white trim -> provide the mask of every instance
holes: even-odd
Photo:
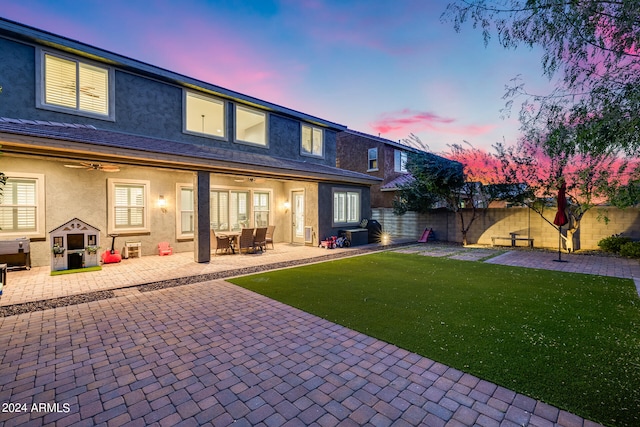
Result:
[[[358,188],[338,187],[333,187],[331,192],[332,196],[331,200],[332,206],[332,227],[352,226],[360,223],[361,219],[362,205],[362,190]],[[336,221],[335,202],[335,197],[336,193],[344,193],[345,195],[344,206],[345,212],[345,221]],[[357,217],[355,220],[351,221],[348,220],[349,212],[348,208],[349,206],[348,197],[351,192],[357,194],[357,204],[355,213]]]
[[[266,111],[237,104],[234,104],[234,132],[233,130],[234,138],[234,142],[263,148],[269,148],[269,115]],[[259,114],[264,116],[264,143],[255,142],[241,139],[238,136],[238,110],[240,109],[250,113]]]
[[[324,129],[316,126],[308,125],[310,124],[301,123],[300,130],[300,137],[301,135],[300,144],[300,152],[301,156],[311,157],[316,158],[325,158],[325,134]],[[311,132],[311,152],[304,151],[303,144],[303,131],[305,127],[309,128]],[[313,135],[315,130],[319,130],[321,134],[321,154],[313,154],[314,142]]]
[[[17,172],[5,172],[6,179],[32,179],[36,181],[36,198],[36,231],[25,232],[17,231],[4,232],[0,229],[0,238],[16,238],[20,237],[33,238],[45,238],[46,236],[45,228],[46,214],[45,183],[45,174],[40,174]]]
[[[107,194],[108,210],[107,216],[108,220],[108,234],[127,234],[150,233],[150,213],[151,209],[150,190],[150,181],[146,180],[118,179],[119,178],[107,178],[108,188]],[[143,226],[139,227],[121,228],[116,228],[115,223],[115,207],[114,203],[115,193],[115,187],[118,185],[137,185],[143,187],[144,195],[144,205]]]
[[[39,47],[36,50],[36,108],[44,109],[54,111],[81,116],[111,121],[115,121],[115,77],[114,69],[98,62],[70,55]],[[46,103],[46,98],[45,69],[45,55],[49,55],[55,57],[75,62],[77,64],[83,64],[102,69],[107,71],[107,106],[108,112],[106,115],[83,110],[78,107],[74,108],[70,108],[58,105]]]
[[[184,240],[193,239],[195,236],[195,230],[191,233],[183,233],[181,223],[182,225],[182,189],[189,189],[194,192],[193,183],[176,183],[176,196],[175,213],[176,235],[177,240]],[[195,205],[195,197],[194,200],[194,206],[192,206],[193,219],[195,228],[195,216],[197,214],[196,210],[197,208]]]
[[[183,94],[182,114],[183,120],[183,133],[212,139],[226,141],[228,140],[227,131],[227,115],[228,103],[224,100],[216,97],[210,96],[190,90],[184,89]],[[187,129],[187,100],[189,95],[208,102],[219,103],[222,105],[222,134],[221,136],[210,133],[200,132]]]

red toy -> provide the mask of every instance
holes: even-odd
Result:
[[[337,244],[337,236],[332,236],[327,238],[327,239],[320,242],[320,247],[324,247],[328,249],[332,249],[336,248]]]
[[[109,236],[112,237],[112,245],[111,249],[104,252],[101,257],[104,264],[113,263],[118,263],[122,261],[122,257],[118,251],[114,249],[115,239],[118,235],[117,234],[113,234]]]

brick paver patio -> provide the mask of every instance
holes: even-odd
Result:
[[[592,426],[596,424],[520,394],[243,289],[218,279],[142,293],[134,286],[114,290],[115,297],[90,302],[0,318],[0,345],[2,349],[0,380],[0,425],[97,425],[112,426],[175,425],[330,426],[335,425],[518,426]],[[467,251],[453,251],[446,256],[473,258]],[[508,253],[491,259],[495,262],[509,260]],[[72,276],[85,276],[89,282],[92,272]],[[484,259],[488,254],[478,252],[475,256]],[[203,266],[192,264],[199,274]],[[632,264],[630,274],[636,274]]]

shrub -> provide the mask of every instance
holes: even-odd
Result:
[[[640,241],[633,242],[628,242],[622,245],[619,252],[623,256],[633,258],[640,258]]]
[[[613,235],[602,239],[598,242],[598,246],[605,252],[619,253],[622,245],[631,242],[631,238],[618,235]]]

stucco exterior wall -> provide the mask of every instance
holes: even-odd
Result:
[[[7,173],[40,173],[45,175],[45,224],[43,237],[31,238],[32,266],[50,265],[50,245],[48,232],[72,219],[77,218],[99,229],[101,251],[111,247],[111,239],[108,235],[108,178],[146,180],[150,181],[150,233],[122,234],[116,238],[116,249],[121,250],[125,241],[141,241],[143,256],[157,254],[157,243],[168,240],[176,252],[190,252],[194,250],[193,238],[178,239],[176,229],[176,184],[194,184],[195,173],[129,166],[121,166],[121,170],[115,174],[83,169],[72,169],[64,167],[65,162],[8,155],[1,155],[0,160],[0,171]],[[306,224],[318,229],[317,184],[291,181],[270,180],[236,182],[232,176],[212,174],[210,188],[263,191],[272,193],[270,221],[275,226],[274,242],[291,242],[291,211],[285,211],[284,202],[290,199],[290,190],[295,189],[304,189],[306,198]],[[156,204],[161,194],[167,203],[164,213]]]
[[[468,242],[491,245],[491,236],[509,237],[509,233],[517,233],[524,237],[534,238],[534,246],[544,248],[558,248],[558,230],[548,222],[553,222],[555,212],[552,208],[545,213],[546,221],[536,213],[526,208],[505,208],[503,209],[489,209],[474,222],[468,233]],[[420,214],[409,212],[402,216],[395,216],[391,209],[372,209],[372,217],[380,222],[385,230],[393,236],[419,239],[425,227],[433,228],[437,239],[444,241],[462,242],[460,230],[459,219],[454,213],[444,210],[435,210],[426,214]],[[598,249],[597,243],[600,239],[615,234],[622,234],[636,240],[640,240],[640,209],[632,208],[622,210],[614,208],[597,207],[588,211],[582,219],[579,230],[574,237],[574,249]],[[466,219],[470,219],[470,211],[464,211]],[[506,245],[511,243],[503,240],[495,243]],[[519,242],[518,245],[525,245],[527,242]],[[606,216],[608,221],[603,220]]]
[[[238,151],[255,153],[331,166],[336,165],[336,131],[323,128],[325,154],[323,158],[301,156],[301,121],[272,112],[267,112],[268,147],[234,142],[234,101],[224,100],[226,111],[226,139],[218,139],[183,133],[183,88],[177,85],[149,78],[142,75],[115,68],[113,85],[115,92],[112,101],[115,119],[109,120],[62,112],[36,107],[38,85],[35,58],[41,51],[34,46],[6,39],[0,37],[0,73],[3,92],[0,96],[0,117],[93,125],[97,128],[188,143],[211,146]],[[55,53],[60,53],[53,49],[49,50]]]
[[[32,266],[50,265],[50,245],[48,232],[74,218],[78,218],[100,230],[100,246],[102,251],[111,246],[111,240],[108,236],[107,213],[107,194],[108,188],[107,179],[115,175],[99,171],[65,168],[63,162],[3,155],[0,159],[0,170],[8,174],[12,172],[24,172],[31,173],[35,171],[45,174],[45,237],[32,239],[31,251]],[[117,174],[121,179],[142,179],[150,181],[150,222],[151,234],[123,236],[116,238],[116,248],[121,250],[125,240],[141,241],[143,255],[157,253],[157,244],[161,241],[169,241],[176,251],[193,251],[193,243],[189,241],[177,242],[175,236],[175,183],[180,182],[191,182],[193,178],[191,173],[124,166]],[[167,212],[163,213],[155,204],[161,194],[167,201]]]

